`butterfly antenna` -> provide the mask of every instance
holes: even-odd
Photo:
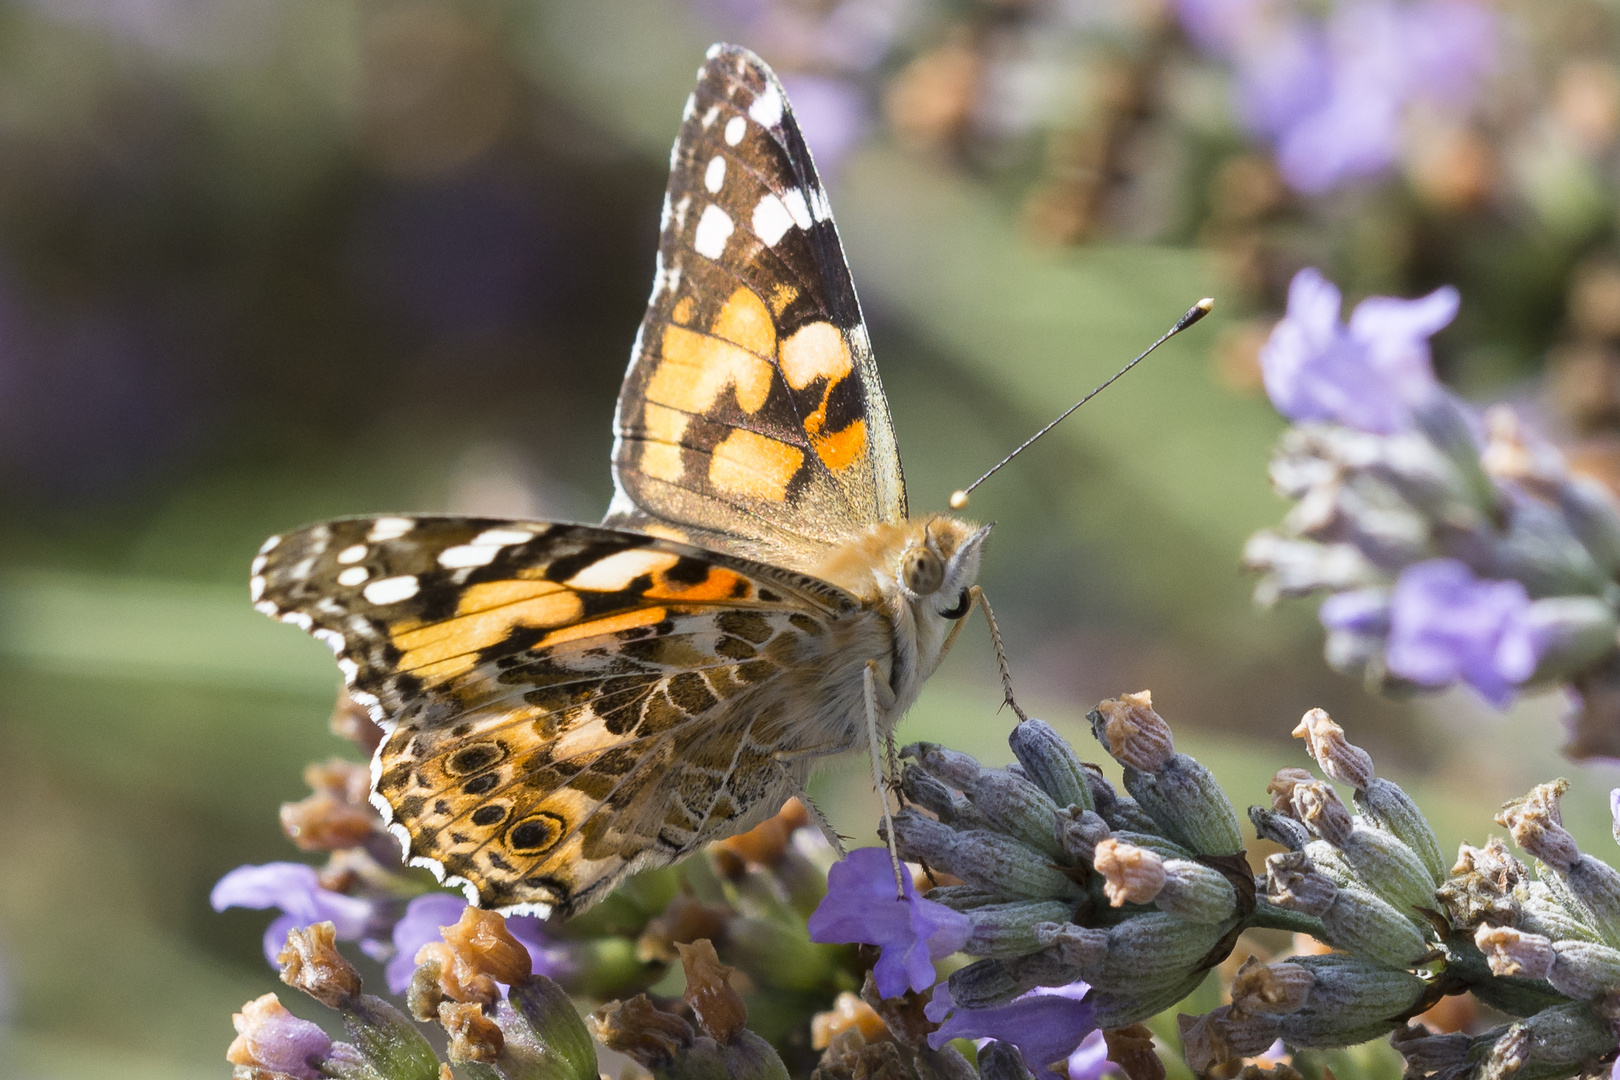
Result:
[[[1020,445],[994,466],[967,487],[953,492],[948,502],[952,510],[962,510],[967,506],[970,493],[1026,449],[1086,403],[1120,378],[1173,336],[1195,324],[1212,310],[1214,301],[1206,296],[1193,306],[1168,330],[1139,355]]]

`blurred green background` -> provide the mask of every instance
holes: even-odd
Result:
[[[302,765],[349,748],[325,731],[338,677],[325,648],[249,609],[245,568],[264,535],[328,515],[385,511],[457,511],[595,521],[606,506],[612,405],[650,279],[669,140],[703,48],[730,29],[713,5],[636,0],[533,0],[524,4],[337,0],[41,0],[0,6],[0,916],[0,1075],[35,1078],[224,1076],[231,1011],[275,985],[258,945],[265,914],[209,911],[207,891],[233,865],[297,857],[277,826],[277,805],[303,796]],[[1560,762],[1559,701],[1531,700],[1500,716],[1457,694],[1402,707],[1327,672],[1310,609],[1254,610],[1237,560],[1244,538],[1282,513],[1264,478],[1268,449],[1282,425],[1262,398],[1233,390],[1212,358],[1224,315],[1206,325],[1176,341],[974,496],[973,513],[998,522],[982,581],[995,603],[1025,707],[1058,723],[1094,758],[1079,717],[1100,697],[1143,688],[1242,806],[1259,800],[1274,768],[1306,761],[1287,733],[1307,707],[1323,705],[1399,779],[1411,781],[1447,843],[1486,837],[1497,804],[1556,773],[1576,779],[1566,812],[1584,845],[1605,844],[1611,767]],[[1206,248],[1112,237],[1069,247],[1030,244],[1005,182],[870,130],[826,177],[895,415],[914,510],[929,510],[1142,347],[1199,297],[1230,292],[1229,269]],[[901,731],[1008,760],[992,657],[975,623]],[[817,781],[841,831],[870,839],[877,805],[858,761]]]

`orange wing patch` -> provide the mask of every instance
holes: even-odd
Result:
[[[646,397],[649,401],[693,414],[708,414],[727,387],[734,387],[738,404],[746,413],[756,412],[765,404],[775,372],[771,364],[752,352],[730,341],[698,332],[671,323],[664,328],[660,359],[647,387]]]
[[[465,672],[475,664],[478,651],[501,642],[516,628],[542,628],[565,625],[579,617],[584,607],[578,597],[560,585],[548,581],[504,580],[469,586],[458,604],[458,614],[449,620],[393,634],[390,642],[402,653],[397,667],[431,683]]]
[[[857,419],[835,433],[824,431],[829,402],[835,389],[854,372],[852,355],[844,335],[829,322],[814,322],[801,328],[782,343],[780,351],[781,369],[790,387],[796,391],[805,389],[819,379],[824,380],[822,398],[816,410],[804,418],[803,425],[818,456],[829,469],[837,473],[862,460],[867,444],[865,420]]]
[[[715,489],[725,493],[768,502],[783,502],[786,498],[787,487],[803,462],[805,454],[797,448],[745,429],[733,429],[712,451],[708,479]]]

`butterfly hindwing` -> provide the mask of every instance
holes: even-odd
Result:
[[[845,259],[820,181],[779,82],[762,61],[743,48],[716,46],[701,69],[672,154],[654,286],[619,401],[613,462],[617,496],[607,522],[677,536],[708,547],[803,570],[812,569],[829,548],[869,523],[905,520],[905,497],[892,425]]]
[[[353,694],[388,731],[374,758],[374,798],[416,862],[472,886],[486,907],[578,910],[634,869],[671,862],[706,840],[727,835],[774,811],[803,775],[783,770],[797,749],[789,684],[824,663],[835,626],[866,617],[851,597],[815,579],[659,538],[597,527],[458,518],[377,517],[328,521],[270,541],[254,567],[253,592],[260,610],[302,627],[334,648]]]

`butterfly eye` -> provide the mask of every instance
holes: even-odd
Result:
[[[942,617],[951,620],[958,620],[968,615],[971,605],[971,599],[968,590],[964,589],[960,596],[958,604],[954,607],[941,613]]]
[[[931,595],[940,588],[944,577],[944,566],[940,558],[930,548],[918,546],[908,549],[902,557],[902,577],[906,588],[916,595]]]

